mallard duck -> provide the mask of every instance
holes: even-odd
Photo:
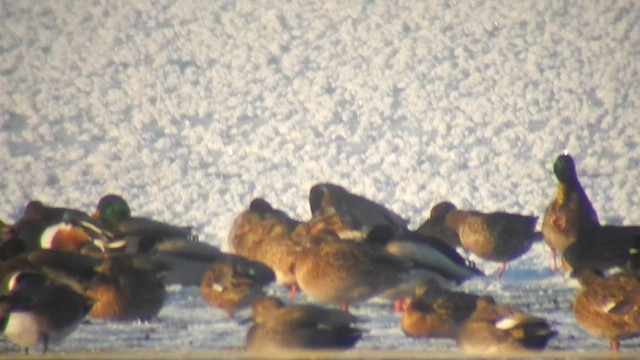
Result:
[[[59,342],[74,330],[87,315],[93,304],[92,300],[68,285],[37,271],[19,271],[6,275],[10,278],[2,282],[8,285],[6,295],[0,296],[0,324],[4,335],[12,342],[23,348],[26,354],[28,349],[42,343],[44,354],[48,349],[50,342]]]
[[[556,252],[564,252],[566,248],[577,240],[579,234],[588,235],[595,231],[600,225],[597,214],[578,178],[574,160],[570,155],[564,154],[557,157],[552,168],[559,182],[556,197],[547,207],[542,224],[542,233],[545,241],[550,248],[553,261],[553,269],[557,271]]]
[[[407,336],[414,337],[445,338],[455,338],[461,325],[472,315],[475,310],[477,301],[480,297],[478,295],[444,289],[434,284],[425,284],[417,287],[413,296],[406,299],[400,324],[403,331]],[[492,299],[486,298],[489,302],[493,303]]]
[[[374,227],[367,236],[365,243],[378,247],[397,257],[410,261],[415,270],[411,281],[405,276],[405,280],[381,293],[380,297],[396,301],[396,310],[401,313],[403,300],[414,293],[416,286],[423,284],[425,280],[432,278],[436,273],[444,284],[458,285],[465,281],[478,276],[485,276],[482,272],[477,269],[469,262],[457,253],[455,249],[435,238],[425,236],[415,232],[409,231],[399,234],[395,233],[393,229],[385,225]],[[427,270],[426,274],[420,273],[420,269]]]
[[[430,279],[444,283],[448,282],[437,271],[415,267],[411,261],[395,256],[382,249],[360,242],[342,240],[335,234],[328,231],[308,238],[303,249],[297,254],[293,270],[299,287],[306,295],[315,300],[324,303],[341,304],[344,311],[348,309],[349,304],[364,301],[387,290],[396,288],[407,281],[413,282],[417,276],[423,281]]]
[[[266,264],[276,273],[276,280],[279,284],[290,286],[292,290],[291,296],[295,295],[296,287],[295,277],[291,270],[295,261],[295,257],[299,247],[292,238],[291,233],[299,223],[289,217],[283,212],[274,208],[262,198],[253,199],[248,209],[239,214],[234,221],[228,240],[229,247],[233,253]]]
[[[462,246],[458,233],[447,226],[446,219],[447,214],[456,208],[454,204],[448,201],[443,201],[438,203],[431,208],[429,218],[422,223],[422,224],[414,231],[425,236],[436,238],[455,248]]]
[[[532,316],[507,306],[494,304],[490,299],[481,297],[477,300],[475,311],[459,329],[456,339],[459,348],[465,352],[485,354],[532,350],[541,350],[545,348],[549,340],[557,334],[544,319]]]
[[[399,234],[394,232],[389,226],[375,226],[369,233],[365,241],[366,243],[383,248],[388,252],[401,258],[411,261],[416,268],[424,267],[442,275],[443,278],[458,285],[465,281],[478,276],[485,276],[481,271],[472,266],[470,262],[459,254],[455,249],[433,237],[425,236],[416,232],[410,231],[404,232]]]
[[[345,349],[353,347],[363,335],[363,330],[353,326],[359,320],[356,316],[336,310],[328,309],[313,305],[299,305],[285,306],[279,299],[271,297],[264,297],[255,301],[252,306],[252,316],[254,323],[247,332],[246,345],[247,349],[253,351],[272,351],[296,349]]]
[[[376,226],[385,225],[390,227],[399,232],[407,230],[408,221],[384,206],[362,196],[351,193],[343,187],[332,183],[319,183],[311,187],[309,193],[309,201],[312,218],[310,223],[313,235],[325,230],[334,231],[341,239],[363,240],[371,229]]]
[[[477,211],[467,211],[449,207],[445,222],[447,227],[457,232],[463,247],[483,259],[503,263],[497,277],[501,277],[506,267],[507,262],[513,260],[527,252],[535,241],[541,238],[535,234],[537,217],[503,212],[484,213]]]
[[[572,275],[579,280],[582,287],[576,295],[573,304],[573,311],[579,326],[593,336],[608,339],[612,350],[616,352],[619,350],[619,341],[640,336],[640,283],[635,274],[631,275],[624,272],[605,278],[600,272],[587,268],[578,268],[573,271]]]
[[[164,285],[158,273],[143,266],[137,266],[135,258],[128,254],[114,254],[105,258],[97,268],[97,273],[85,287],[87,295],[95,301],[89,316],[94,319],[99,319],[119,321],[141,320],[148,321],[157,315],[163,306],[166,294]]]
[[[99,221],[104,228],[112,233],[118,238],[126,240],[126,251],[132,253],[143,253],[151,251],[157,243],[167,239],[172,239],[197,240],[197,236],[193,232],[192,227],[175,225],[145,217],[133,216],[128,203],[122,196],[114,194],[109,194],[102,197],[99,201],[95,211],[92,215],[92,219]]]
[[[13,271],[33,271],[56,277],[57,282],[63,282],[77,291],[84,294],[94,302],[89,314],[90,318],[121,321],[134,320],[149,320],[158,314],[164,302],[165,289],[161,278],[163,267],[141,255],[124,254],[92,253],[90,256],[56,250],[36,250],[22,255],[17,258],[0,263],[0,274],[7,274]]]
[[[208,267],[202,278],[200,289],[202,297],[206,303],[214,307],[222,309],[232,318],[239,308],[249,305],[255,300],[265,295],[263,288],[275,280],[275,274],[271,271],[267,272],[261,271],[257,271],[251,266],[245,266],[246,263],[235,262],[230,260],[216,262]]]
[[[223,263],[230,262],[236,266],[254,272],[258,277],[270,276],[274,273],[268,266],[260,262],[249,259],[242,256],[223,252],[215,246],[207,243],[197,241],[191,241],[181,238],[176,239],[166,239],[156,243],[154,247],[144,254],[144,255],[162,271],[162,279],[165,285],[178,284],[185,286],[200,286],[204,274],[211,265],[219,262]]]

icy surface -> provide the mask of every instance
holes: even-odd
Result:
[[[112,191],[126,196],[136,214],[196,227],[204,241],[223,247],[234,216],[245,208],[253,197],[262,196],[300,220],[309,218],[307,191],[313,183],[331,181],[388,206],[418,226],[434,203],[448,198],[460,207],[541,215],[556,190],[550,164],[566,147],[575,157],[580,178],[603,222],[640,225],[640,4],[636,1],[280,1],[178,1],[126,2],[29,0],[0,2],[0,219],[15,221],[30,198],[91,211],[101,196]],[[54,350],[67,351],[122,349],[217,349],[242,346],[246,327],[205,306],[196,289],[173,289],[158,319],[148,324],[87,323]],[[528,254],[511,264],[501,282],[492,277],[465,284],[467,290],[481,291],[550,319],[561,334],[549,344],[552,349],[585,351],[608,349],[605,341],[591,338],[577,327],[569,308],[574,291],[562,275],[550,272],[548,251],[539,243]],[[375,301],[352,307],[355,313],[367,317],[369,331],[358,347],[410,350],[456,348],[452,341],[409,339],[399,330],[399,318],[386,303]],[[479,266],[491,275],[498,264],[479,261]],[[16,349],[2,340],[0,349]],[[624,349],[638,345],[633,341],[623,344]]]

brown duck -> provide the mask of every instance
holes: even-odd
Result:
[[[326,232],[309,238],[304,247],[298,254],[293,268],[298,285],[305,294],[314,300],[325,303],[341,304],[346,311],[349,304],[364,301],[379,294],[385,290],[396,287],[406,281],[412,281],[415,275],[414,270],[425,278],[442,279],[438,274],[421,269],[415,269],[410,261],[399,258],[381,249],[365,243],[341,240],[335,233]]]
[[[481,297],[474,294],[447,290],[432,284],[417,287],[414,295],[406,300],[400,324],[403,331],[407,336],[414,337],[443,338],[455,338],[461,325],[475,312],[477,300]],[[491,298],[486,301],[493,302]]]
[[[399,232],[406,231],[408,221],[386,207],[360,195],[353,194],[343,187],[332,183],[320,183],[312,186],[309,192],[309,202],[312,218],[308,224],[310,228],[309,232],[313,235],[325,230],[334,231],[342,240],[363,240],[371,229],[377,226],[388,226]]]
[[[564,252],[566,248],[577,240],[579,235],[587,236],[595,231],[599,226],[599,220],[597,214],[579,180],[573,158],[566,153],[557,157],[552,168],[558,180],[558,185],[556,197],[547,207],[542,224],[542,232],[544,240],[551,250],[553,269],[557,271],[556,252]]]
[[[493,353],[515,352],[533,350],[541,350],[545,348],[549,340],[557,334],[544,319],[528,315],[522,312],[504,305],[498,305],[486,298],[478,298],[475,311],[459,329],[456,339],[459,348],[464,352],[488,354]]]
[[[434,237],[444,242],[454,248],[462,246],[458,233],[447,226],[446,222],[446,218],[449,213],[457,207],[454,204],[448,201],[443,201],[438,203],[431,208],[429,218],[422,223],[415,231],[420,234],[430,237]]]
[[[605,338],[609,341],[611,349],[615,352],[619,351],[619,341],[640,336],[640,283],[636,275],[625,272],[606,278],[600,272],[585,268],[574,270],[573,275],[578,279],[582,287],[577,293],[573,303],[573,311],[579,326],[593,336]]]
[[[98,319],[122,321],[138,320],[147,321],[158,315],[163,305],[166,293],[160,274],[144,266],[138,266],[139,263],[136,258],[126,254],[115,254],[105,258],[101,264],[96,269],[98,273],[86,286],[86,294],[94,300],[94,305],[89,315],[91,318]]]
[[[290,218],[283,212],[273,208],[265,199],[255,198],[251,203],[248,209],[237,216],[229,235],[228,242],[230,248],[233,253],[264,263],[276,273],[276,281],[280,284],[292,287],[292,294],[295,294],[295,277],[291,271],[298,248],[297,244],[292,240],[290,235],[299,222]]]
[[[263,288],[275,280],[275,274],[271,271],[256,271],[255,267],[245,262],[240,262],[230,259],[223,261],[219,261],[210,265],[203,275],[200,288],[201,295],[206,303],[213,307],[222,309],[232,318],[238,309],[249,305],[255,300],[265,296]]]
[[[272,351],[296,349],[347,349],[353,347],[362,336],[363,330],[353,326],[359,320],[356,316],[333,309],[328,309],[313,305],[297,305],[285,306],[279,299],[272,297],[264,297],[255,301],[252,306],[252,317],[254,323],[247,332],[246,343],[247,349],[253,351]]]
[[[484,213],[476,211],[467,211],[450,208],[446,218],[446,225],[451,229],[457,232],[464,248],[483,259],[503,263],[497,277],[501,277],[506,267],[506,263],[521,256],[529,250],[534,242],[540,238],[535,233],[537,217],[503,212]]]

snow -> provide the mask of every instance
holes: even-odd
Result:
[[[575,157],[581,181],[604,223],[640,224],[640,3],[627,1],[397,1],[174,1],[127,2],[27,1],[0,1],[0,198],[0,220],[17,220],[29,199],[91,211],[101,196],[111,192],[123,194],[136,214],[180,224],[194,224],[204,241],[224,247],[233,218],[259,195],[301,220],[309,218],[307,191],[315,182],[334,182],[385,205],[411,220],[413,228],[426,218],[431,205],[447,198],[462,208],[511,211],[541,216],[556,188],[550,164],[565,148]],[[173,290],[159,318],[149,324],[86,323],[54,350],[71,352],[116,349],[219,349],[242,346],[246,325],[240,325],[204,305],[196,289]],[[473,280],[465,288],[486,293],[551,319],[561,335],[549,344],[553,350],[607,350],[607,344],[579,330],[569,309],[573,291],[562,275],[550,272],[548,251],[539,243],[527,254],[510,265],[503,280]],[[356,313],[367,317],[370,330],[358,348],[454,350],[452,341],[411,340],[400,332],[398,316],[376,301],[353,307]],[[497,271],[497,264],[478,261],[488,274]]]

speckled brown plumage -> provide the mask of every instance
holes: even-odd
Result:
[[[205,272],[203,276],[200,288],[200,292],[202,297],[206,303],[213,307],[219,308],[226,312],[229,316],[233,317],[239,308],[250,305],[256,299],[265,296],[263,288],[276,279],[273,272],[256,271],[256,268],[251,266],[245,266],[245,263],[235,262],[230,259],[225,261],[220,261],[211,265]]]
[[[538,217],[502,212],[483,213],[476,211],[467,211],[455,209],[451,209],[445,218],[447,226],[458,233],[463,247],[480,257],[487,260],[499,262],[503,264],[498,276],[502,275],[507,262],[515,259],[527,252],[538,237],[535,236],[535,227]]]
[[[476,306],[476,310],[460,328],[456,340],[460,349],[465,352],[486,354],[515,351],[540,350],[545,348],[549,340],[558,333],[552,330],[546,320],[538,317],[528,315],[522,312],[504,305],[498,305],[484,298],[478,298]]]
[[[275,209],[263,199],[254,199],[248,209],[237,216],[235,220],[228,239],[229,246],[234,253],[263,263],[272,268],[276,275],[277,282],[284,285],[295,285],[295,277],[291,271],[298,248],[295,242],[291,239],[290,235],[298,223],[287,216],[281,211]]]
[[[323,233],[308,240],[306,245],[300,252],[296,258],[295,267],[295,275],[300,288],[310,297],[319,302],[339,304],[348,304],[365,300],[374,296],[392,285],[398,284],[401,280],[402,273],[410,267],[410,262],[406,262],[382,250],[363,243],[340,240],[334,233]]]
[[[416,337],[443,338],[455,338],[460,327],[475,311],[477,301],[480,296],[473,294],[447,290],[434,285],[418,287],[414,296],[406,300],[400,324],[403,331],[407,336]]]
[[[86,292],[95,302],[90,314],[91,318],[122,321],[131,320],[150,320],[158,314],[164,304],[165,290],[163,283],[156,273],[143,268],[134,267],[133,259],[125,255],[118,255],[105,259],[98,270],[99,274],[88,284]]]
[[[617,274],[607,278],[589,269],[583,269],[575,270],[574,275],[580,282],[582,287],[576,295],[573,304],[573,311],[579,326],[593,336],[608,339],[612,350],[617,351],[619,346],[619,341],[640,336],[640,283],[636,276],[625,272]]]

